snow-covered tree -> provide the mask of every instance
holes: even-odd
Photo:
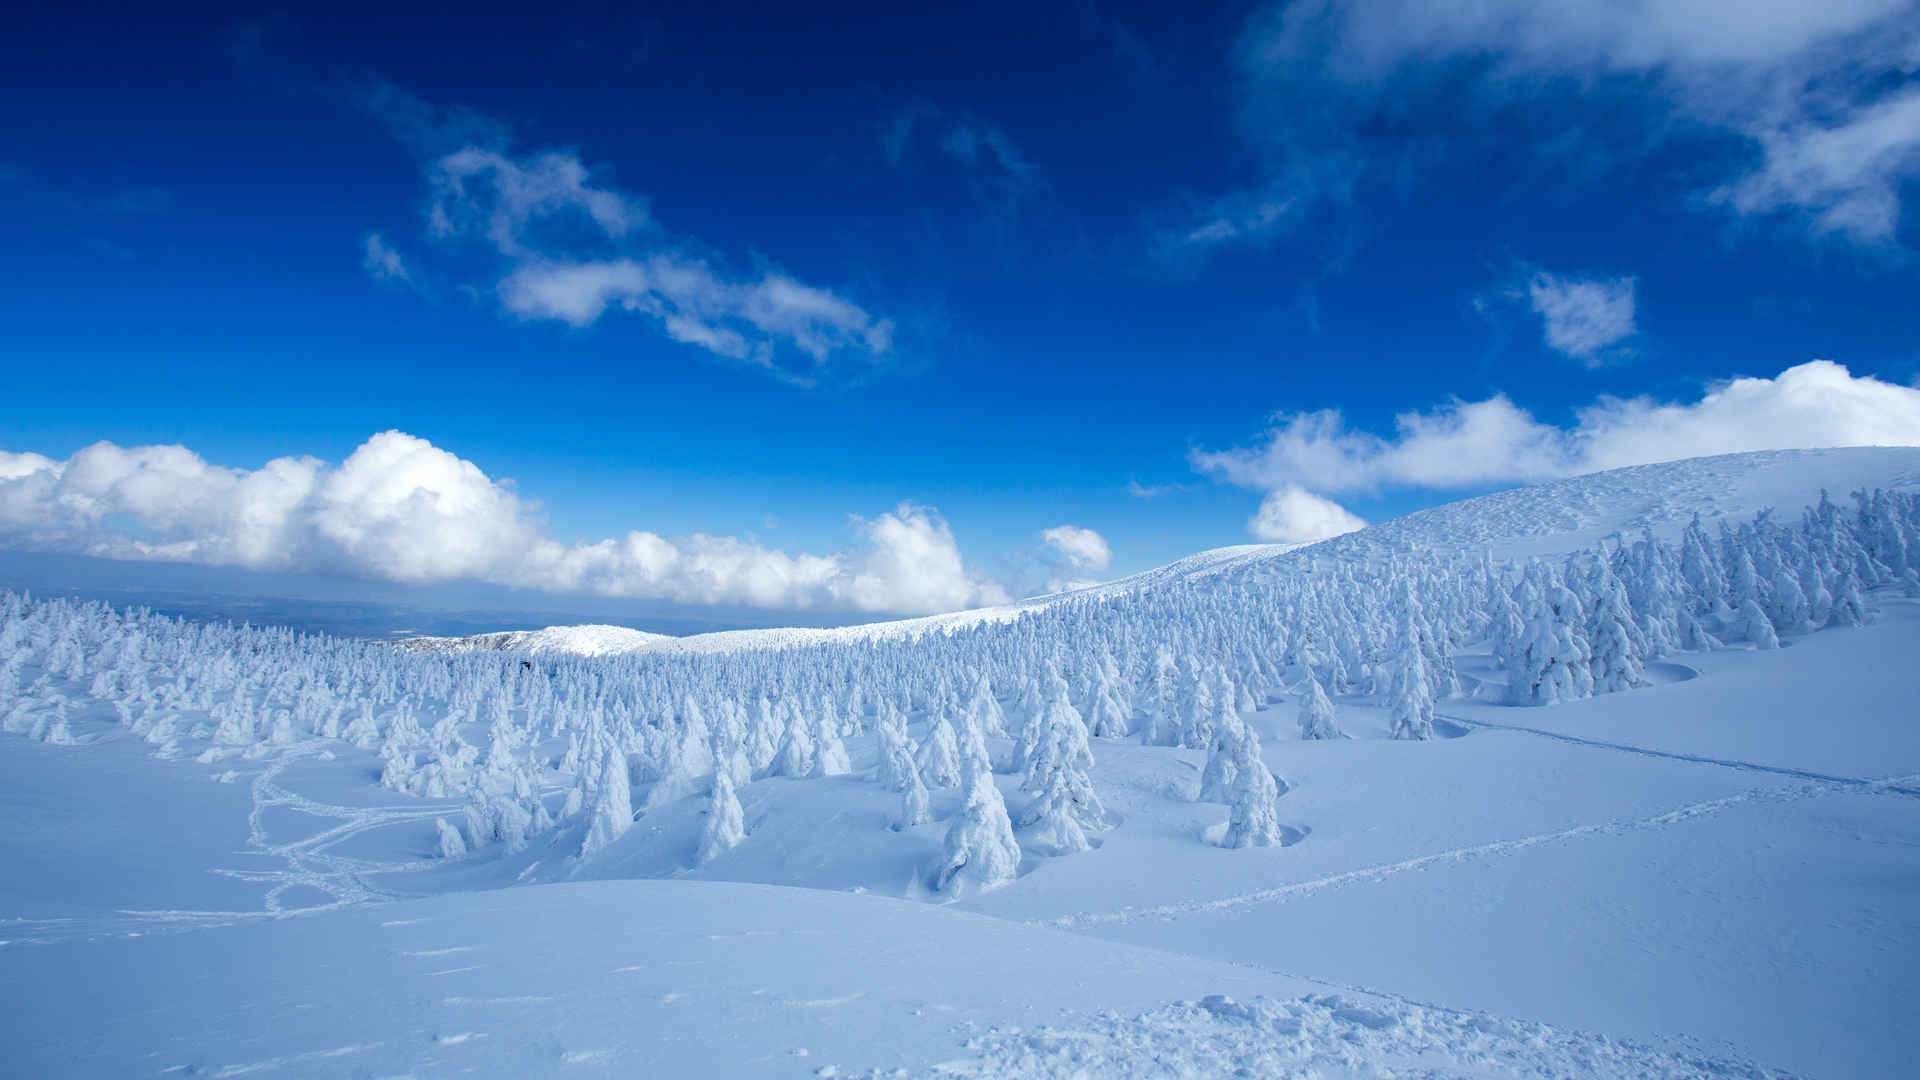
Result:
[[[1744,637],[1759,650],[1779,649],[1780,645],[1775,626],[1756,599],[1750,597],[1741,603],[1737,615]]]
[[[455,858],[467,854],[467,846],[459,830],[440,818],[435,818],[438,854],[444,858]]]
[[[814,735],[814,758],[811,776],[817,778],[845,775],[852,772],[851,760],[840,733],[841,724],[830,698],[822,694]]]
[[[789,707],[780,710],[784,715],[784,731],[769,769],[769,775],[803,778],[814,772],[815,758],[814,739],[809,729],[811,725],[798,708]]]
[[[1035,796],[1021,816],[1022,824],[1033,828],[1037,844],[1062,854],[1091,848],[1086,832],[1105,825],[1105,808],[1093,790],[1090,772],[1093,764],[1088,732],[1080,715],[1069,702],[1062,683],[1037,720],[1042,732],[1022,787]]]
[[[1263,761],[1258,735],[1249,728],[1243,728],[1236,744],[1236,784],[1233,792],[1229,822],[1222,845],[1229,848],[1277,846],[1283,842],[1277,807],[1278,785]]]
[[[742,843],[746,837],[744,813],[728,771],[722,770],[716,773],[709,808],[697,851],[697,863],[704,864]]]
[[[1237,760],[1240,744],[1246,733],[1246,725],[1230,703],[1218,708],[1207,759],[1202,772],[1197,797],[1199,802],[1226,802],[1232,797],[1237,773]]]
[[[1579,599],[1563,586],[1553,585],[1542,593],[1528,622],[1527,634],[1520,654],[1509,670],[1509,702],[1520,705],[1548,705],[1592,696],[1591,650],[1581,629],[1584,618]]]
[[[631,801],[630,782],[625,754],[609,741],[602,752],[588,830],[580,852],[583,857],[602,849],[624,834],[632,824],[634,816]]]
[[[1022,855],[1004,801],[995,783],[982,738],[969,715],[963,735],[961,757],[965,771],[963,807],[945,836],[940,864],[935,873],[935,888],[947,892],[986,891],[1013,881],[1017,874]]]
[[[1338,726],[1334,705],[1316,679],[1308,672],[1306,679],[1306,685],[1301,693],[1298,721],[1302,739],[1314,740],[1345,738],[1344,734]]]
[[[956,735],[945,711],[940,710],[929,727],[926,739],[920,748],[919,763],[922,779],[929,788],[955,787],[960,781]]]

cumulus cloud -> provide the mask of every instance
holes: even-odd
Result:
[[[1362,529],[1366,522],[1331,500],[1316,495],[1296,485],[1289,484],[1267,494],[1255,516],[1248,523],[1249,533],[1262,540],[1276,543],[1307,544]]]
[[[653,219],[647,200],[606,183],[605,175],[568,150],[516,153],[503,127],[465,112],[439,110],[384,82],[364,95],[367,105],[423,157],[428,196],[424,231],[449,255],[476,243],[491,253],[487,283],[474,291],[495,297],[505,312],[523,321],[549,320],[584,329],[612,311],[647,316],[666,337],[724,359],[749,364],[796,385],[813,385],[841,373],[868,370],[891,359],[895,324],[831,290],[808,283],[766,264],[751,274],[736,274],[690,239],[670,237]],[[410,280],[409,271],[377,233],[367,237],[366,266],[377,280]]]
[[[1112,557],[1111,548],[1103,536],[1095,530],[1073,525],[1061,525],[1041,531],[1035,570],[1046,575],[1045,585],[1039,590],[1039,594],[1053,594],[1087,587],[1101,583],[1093,576],[1110,568]]]
[[[122,447],[102,441],[59,461],[39,454],[0,452],[0,544],[124,559],[189,562],[417,583],[464,579],[531,588],[706,604],[920,613],[1005,601],[1004,589],[969,572],[947,523],[929,508],[907,504],[871,519],[853,519],[858,544],[830,555],[792,554],[733,537],[700,534],[674,539],[641,530],[592,543],[565,544],[550,537],[535,506],[470,462],[412,435],[390,430],[372,437],[336,466],[308,456],[278,458],[253,471],[214,465],[182,446]]]
[[[1110,566],[1112,556],[1111,549],[1102,535],[1095,530],[1071,525],[1062,525],[1044,530],[1041,535],[1044,545],[1073,568],[1086,571],[1104,571]]]
[[[1920,172],[1920,100],[1910,86],[1920,34],[1920,10],[1908,0],[1837,0],[1831,3],[1730,4],[1724,0],[1477,0],[1471,3],[1434,3],[1421,0],[1300,0],[1273,4],[1252,21],[1240,51],[1254,112],[1288,148],[1284,160],[1335,162],[1350,146],[1351,117],[1330,106],[1301,109],[1303,96],[1338,93],[1364,108],[1391,107],[1409,92],[1404,81],[1470,79],[1484,101],[1502,103],[1537,96],[1543,81],[1582,95],[1616,95],[1693,126],[1747,139],[1756,162],[1706,193],[1742,215],[1796,211],[1818,231],[1876,243],[1891,238],[1899,220],[1899,186]],[[1303,134],[1289,125],[1311,124],[1314,116],[1332,117],[1331,129]],[[1417,155],[1386,171],[1418,167]]]
[[[1544,342],[1552,349],[1594,367],[1604,363],[1610,348],[1635,334],[1635,297],[1637,281],[1636,277],[1579,279],[1538,271],[1528,280],[1525,293],[1534,313],[1542,318]]]
[[[1604,396],[1578,412],[1572,427],[1545,424],[1501,394],[1478,402],[1455,401],[1427,411],[1400,414],[1393,438],[1349,428],[1337,410],[1282,415],[1255,446],[1218,451],[1194,450],[1189,458],[1197,470],[1227,482],[1275,494],[1371,492],[1394,486],[1452,489],[1534,481],[1681,458],[1758,450],[1879,445],[1920,445],[1920,390],[1852,374],[1843,366],[1824,360],[1792,367],[1773,378],[1745,377],[1714,384],[1696,401],[1684,403]],[[1266,504],[1252,526],[1257,536],[1275,535],[1298,516],[1313,520],[1305,502],[1277,503],[1271,532],[1262,530]]]

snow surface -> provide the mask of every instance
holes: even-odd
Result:
[[[602,848],[580,855],[591,807],[566,815],[574,775],[556,767],[565,738],[532,741],[534,797],[558,820],[517,846],[470,833],[464,789],[433,797],[381,787],[382,750],[284,725],[262,704],[258,737],[221,739],[218,701],[191,689],[225,677],[189,650],[143,675],[181,722],[142,734],[122,714],[131,692],[100,683],[111,663],[0,637],[0,813],[0,992],[10,1076],[595,1076],[1887,1076],[1908,1074],[1920,1041],[1910,1007],[1920,994],[1920,732],[1912,658],[1920,655],[1920,605],[1894,584],[1870,590],[1871,624],[1784,635],[1787,648],[1675,652],[1647,664],[1647,686],[1541,709],[1483,701],[1507,679],[1484,642],[1462,642],[1451,656],[1467,694],[1438,702],[1433,741],[1394,741],[1384,695],[1336,694],[1344,740],[1300,741],[1291,698],[1242,711],[1281,787],[1282,847],[1228,850],[1214,844],[1227,808],[1192,800],[1208,751],[1094,738],[1092,780],[1111,822],[1087,852],[1053,857],[1029,846],[1011,884],[954,900],[928,881],[963,793],[935,787],[929,823],[894,829],[900,796],[874,781],[876,738],[855,723],[847,775],[756,778],[739,789],[747,839],[703,863],[695,858],[709,803],[704,787],[646,811]],[[1737,525],[1768,505],[1789,521],[1820,492],[1920,484],[1920,450],[1854,450],[1745,455],[1631,469],[1469,500],[1303,549],[1228,548],[1083,594],[863,629],[740,632],[646,643],[713,672],[745,669],[738,648],[913,640],[926,629],[1021,623],[1021,613],[1164,588],[1194,603],[1349,561],[1489,550],[1498,558],[1565,554],[1642,527],[1670,540],[1696,512]],[[394,654],[407,678],[538,678],[646,679],[650,654],[585,659],[533,674],[508,657]],[[485,648],[616,653],[632,630],[593,628]],[[484,701],[439,706],[481,752],[492,745]],[[1010,809],[1027,805],[1018,772],[992,777]],[[235,659],[300,655],[307,639],[286,638]],[[440,857],[446,822],[475,843],[466,855]],[[990,755],[1006,760],[1017,740],[992,736]],[[651,789],[636,772],[632,806]]]

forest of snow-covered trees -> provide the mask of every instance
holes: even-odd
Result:
[[[849,739],[871,748],[871,781],[897,795],[896,828],[928,823],[940,788],[959,792],[937,864],[926,868],[927,884],[944,893],[988,889],[1013,879],[1024,852],[1051,857],[1089,849],[1113,822],[1091,775],[1103,739],[1206,752],[1195,798],[1227,807],[1218,842],[1230,848],[1281,843],[1281,791],[1245,714],[1278,702],[1297,703],[1301,739],[1341,739],[1340,700],[1384,705],[1395,739],[1434,738],[1436,702],[1461,697],[1542,706],[1643,685],[1648,663],[1667,654],[1737,645],[1766,651],[1801,634],[1868,621],[1870,590],[1895,587],[1920,597],[1920,495],[1878,491],[1839,505],[1825,498],[1791,520],[1768,512],[1736,527],[1692,521],[1675,540],[1621,536],[1565,558],[1506,561],[1445,551],[1383,553],[1360,537],[1339,539],[1199,579],[1165,581],[1135,591],[1068,599],[1011,618],[917,635],[710,654],[662,652],[598,658],[426,652],[276,629],[180,621],[140,610],[0,593],[0,727],[53,743],[74,741],[69,715],[91,698],[165,757],[191,755],[209,763],[315,740],[339,740],[379,755],[378,783],[399,793],[465,800],[464,820],[438,823],[440,853],[452,858],[497,843],[512,851],[561,825],[577,828],[582,857],[613,844],[640,816],[684,799],[706,800],[709,810],[693,861],[710,861],[747,838],[739,791],[763,777],[839,777],[855,772]],[[1454,657],[1467,649],[1488,654],[1490,671],[1465,673]]]

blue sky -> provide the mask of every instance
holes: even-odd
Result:
[[[0,293],[8,406],[0,423],[0,542],[9,547],[426,582],[450,579],[794,610],[928,610],[1147,568],[1208,546],[1313,535],[1498,486],[1638,460],[1777,445],[1920,442],[1912,192],[1920,161],[1919,19],[1912,4],[1867,0],[1729,16],[1716,4],[1329,3],[901,9],[572,5],[414,17],[335,6],[277,13],[29,11],[0,48],[11,133],[0,145]],[[434,520],[326,487],[358,448],[385,430],[405,432]],[[535,542],[577,549],[636,530],[666,539],[673,566],[607,553],[589,570],[522,572]],[[324,463],[287,501],[231,490],[235,474],[290,455]],[[106,472],[73,456],[103,439],[117,447],[184,446],[211,474],[123,453]],[[477,534],[494,546],[446,561],[396,560],[392,547]],[[462,522],[465,474],[434,454],[472,464],[488,519]],[[1042,539],[1061,525],[1099,533],[1111,554]],[[693,534],[731,540],[724,570],[680,542]],[[267,540],[234,539],[260,513],[282,514]]]

